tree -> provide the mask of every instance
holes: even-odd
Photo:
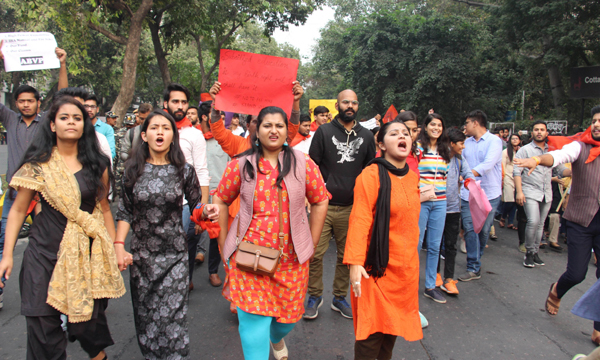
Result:
[[[126,46],[123,58],[123,68],[119,93],[113,105],[112,109],[122,120],[133,98],[135,87],[140,41],[144,22],[154,0],[108,0],[104,1],[86,0],[34,0],[36,1],[21,2],[18,9],[19,16],[30,21],[36,21],[40,18],[48,18],[55,22],[64,33],[65,39],[75,51],[75,61],[69,65],[80,63],[86,58],[86,46],[89,39],[88,29],[94,30],[115,42]],[[74,66],[70,66],[70,72],[78,69]]]
[[[532,66],[541,67],[546,69],[553,100],[554,107],[559,118],[565,115],[564,109],[566,98],[562,79],[570,67],[590,65],[594,56],[597,58],[600,41],[598,37],[598,30],[600,22],[597,16],[600,10],[600,2],[586,0],[557,0],[551,1],[533,0],[505,0],[500,7],[491,9],[492,16],[491,21],[499,27],[499,34],[525,57],[532,59]]]
[[[425,115],[428,109],[434,108],[455,124],[473,106],[477,76],[472,70],[479,65],[474,63],[476,34],[480,32],[478,25],[456,16],[450,17],[433,14],[427,17],[402,8],[396,10],[370,14],[351,24],[330,23],[322,38],[317,49],[315,64],[324,71],[343,75],[342,87],[355,89],[359,96],[362,111],[372,109],[382,115],[391,104]]]

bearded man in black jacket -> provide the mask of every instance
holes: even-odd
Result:
[[[318,309],[323,303],[323,257],[329,246],[329,242],[333,234],[335,238],[337,249],[337,258],[333,288],[333,298],[331,308],[347,318],[352,318],[352,309],[346,300],[349,284],[349,269],[343,262],[344,252],[350,214],[352,210],[355,180],[362,170],[376,155],[374,136],[368,129],[364,128],[355,120],[359,104],[356,93],[351,90],[344,90],[338,94],[336,108],[340,112],[331,122],[321,125],[314,135],[309,152],[310,156],[319,167],[326,183],[327,189],[332,195],[329,205],[326,220],[320,240],[310,265],[308,291],[309,295],[304,315],[304,319],[315,319],[318,315]]]

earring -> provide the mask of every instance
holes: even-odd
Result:
[[[255,145],[258,146],[259,146],[258,138],[255,142]]]
[[[283,145],[284,146],[288,146],[287,139]]]

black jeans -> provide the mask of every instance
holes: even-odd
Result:
[[[221,261],[221,257],[219,249],[218,244],[217,238],[208,240],[210,241],[209,245],[208,262],[208,269],[209,275],[217,274],[218,272],[219,265]]]
[[[593,249],[597,257],[600,253],[600,209],[590,224],[587,228],[570,221],[566,221],[566,228],[568,240],[568,259],[567,268],[558,281],[556,288],[558,298],[562,298],[572,287],[580,283],[585,279],[591,258],[591,250]],[[594,329],[600,331],[600,322],[594,322]],[[596,278],[600,278],[600,267],[596,267]]]
[[[355,342],[355,360],[391,360],[393,350],[397,337],[393,335],[389,335],[378,332],[379,333],[371,334],[366,340],[360,340]]]
[[[454,279],[455,261],[457,250],[456,242],[458,238],[460,222],[460,213],[446,213],[445,225],[443,233],[444,239],[443,245],[445,249],[444,274],[444,279]],[[439,262],[437,272],[440,273],[440,267],[441,257]],[[440,254],[441,252],[441,246],[440,244]]]
[[[517,204],[517,221],[519,245],[520,245],[525,243],[525,233],[527,222],[527,216],[525,212],[524,207]]]
[[[195,235],[195,226],[196,224],[192,221],[190,221],[187,231],[186,235],[188,244],[189,276],[189,281],[192,282],[193,274],[195,266],[195,256],[196,258],[198,244],[200,240],[201,234]]]

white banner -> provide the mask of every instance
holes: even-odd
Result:
[[[60,68],[60,62],[55,53],[55,48],[57,47],[57,43],[53,34],[46,32],[17,32],[13,33],[0,33],[0,40],[4,40],[1,50],[4,56],[5,72],[40,70]]]
[[[546,120],[547,128],[549,135],[567,135],[568,125],[568,121],[564,120]]]

